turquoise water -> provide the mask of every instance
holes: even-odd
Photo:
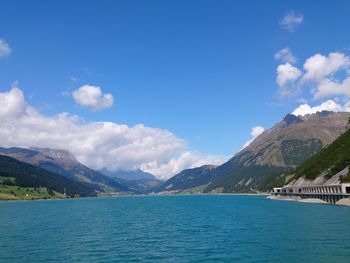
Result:
[[[0,202],[0,262],[132,262],[312,262],[350,262],[350,208],[327,205],[308,204],[268,200],[261,196],[216,196],[147,196],[19,202]]]

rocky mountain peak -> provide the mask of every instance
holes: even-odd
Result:
[[[299,117],[295,115],[291,114],[287,114],[283,119],[282,122],[283,122],[285,127],[291,126],[291,125],[303,122],[303,120]]]
[[[209,171],[214,169],[218,167],[219,166],[213,165],[204,165],[200,167],[197,167],[206,171]]]
[[[330,144],[344,132],[349,121],[349,113],[341,112],[336,113],[330,112],[322,112],[303,116],[297,116],[289,114],[281,121],[271,128],[256,138],[251,144],[228,161],[214,170],[218,176],[211,184],[206,191],[223,188],[226,191],[240,191],[261,186],[262,182],[269,176],[275,174],[280,174],[299,165],[320,151],[325,146]]]
[[[324,110],[324,111],[317,112],[316,115],[322,117],[323,117],[330,115],[335,113],[332,111],[328,111]]]
[[[61,149],[40,148],[37,148],[33,147],[29,149],[42,153],[48,157],[50,157],[55,160],[59,160],[67,162],[78,162],[76,158],[67,150]]]

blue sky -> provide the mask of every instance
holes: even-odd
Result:
[[[276,52],[287,47],[297,59],[294,66],[301,69],[306,59],[318,53],[326,56],[331,52],[339,52],[346,55],[350,54],[350,1],[213,1],[193,1],[1,1],[0,39],[5,39],[13,52],[0,60],[0,92],[7,92],[16,80],[28,103],[47,117],[63,112],[79,115],[87,121],[107,121],[130,126],[141,123],[146,126],[168,130],[187,142],[187,149],[207,154],[230,156],[239,150],[250,137],[251,128],[257,126],[268,128],[306,101],[312,106],[319,104],[332,96],[315,98],[309,90],[304,89],[294,96],[280,96],[276,78],[276,67],[283,62],[274,59]],[[84,85],[99,86],[103,93],[111,93],[115,100],[113,106],[99,111],[92,111],[76,104],[70,93]],[[291,30],[281,26],[281,20],[289,14],[302,17],[302,21]],[[345,103],[346,97],[341,93],[334,101]]]

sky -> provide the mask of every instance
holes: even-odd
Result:
[[[159,1],[30,1],[5,0],[1,2],[0,35],[0,146],[67,148],[83,163],[95,169],[126,170],[141,168],[164,180],[183,169],[207,164],[219,164],[227,160],[267,129],[271,127],[289,113],[303,115],[321,110],[350,111],[350,1],[331,1],[227,1],[223,0]]]

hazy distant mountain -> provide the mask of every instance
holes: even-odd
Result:
[[[250,145],[238,153],[227,162],[212,171],[216,178],[208,187],[205,191],[221,191],[225,192],[242,191],[259,188],[264,188],[267,178],[273,175],[280,174],[295,167],[320,151],[325,146],[333,142],[339,135],[343,133],[348,122],[349,113],[320,112],[316,114],[308,115],[302,117],[289,114],[272,128],[266,131],[255,139]]]
[[[213,165],[206,165],[191,169],[187,169],[172,177],[164,183],[158,191],[164,191],[183,190],[195,187],[202,185],[206,185],[214,180],[216,174],[210,173],[217,167]]]
[[[45,187],[48,189],[61,193],[66,193],[67,195],[92,196],[96,196],[96,193],[90,188],[85,185],[78,182],[57,174],[55,174],[42,168],[23,162],[11,157],[7,156],[0,155],[0,177],[14,178],[14,185],[21,187]]]
[[[127,192],[131,191],[128,187],[117,182],[113,179],[89,168],[78,162],[74,156],[68,150],[57,150],[45,148],[33,148],[27,149],[14,147],[12,148],[0,148],[0,154],[12,157],[23,162],[38,166],[52,172],[82,183],[93,190],[102,192],[106,191]]]
[[[119,178],[115,178],[116,181],[138,192],[143,194],[155,191],[156,191],[163,183],[164,182],[156,179],[146,179],[146,178],[134,180],[128,180]]]
[[[149,179],[153,180],[156,179],[155,176],[149,173],[145,172],[140,169],[133,170],[127,171],[120,170],[113,172],[104,169],[100,171],[100,172],[108,176],[115,178],[115,177],[127,180],[134,180],[145,179]]]
[[[104,169],[100,171],[100,172],[112,178],[116,181],[123,185],[140,193],[147,193],[152,191],[160,186],[163,182],[157,179],[156,178],[156,177],[149,173],[145,172],[140,169],[133,170],[129,171],[124,171],[118,170],[120,171],[111,172],[105,169]]]

